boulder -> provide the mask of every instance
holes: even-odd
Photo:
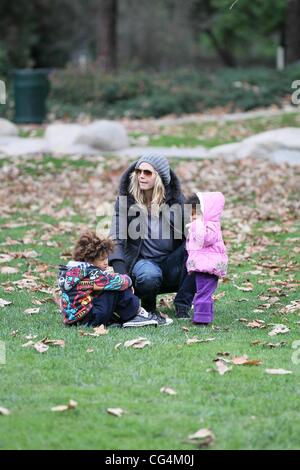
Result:
[[[0,137],[13,136],[17,136],[18,134],[18,127],[14,124],[8,120],[4,119],[5,118],[0,118]]]
[[[77,144],[83,132],[83,126],[76,124],[71,124],[55,123],[48,126],[45,133],[45,138],[46,144],[48,151],[56,153],[62,152],[66,152],[69,148]]]
[[[127,133],[125,127],[121,124],[117,122],[113,121],[104,120],[100,120],[92,123],[88,125],[83,128],[83,132],[81,136],[77,142],[83,144],[105,151],[111,151],[123,149],[128,147],[129,143]]]

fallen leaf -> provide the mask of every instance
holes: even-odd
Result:
[[[182,330],[186,333],[190,332],[189,331],[189,328],[185,326],[182,326]]]
[[[0,415],[7,416],[8,416],[12,413],[11,412],[9,409],[2,407],[0,407]]]
[[[213,341],[217,338],[212,338],[200,339],[196,337],[192,337],[192,338],[187,339],[186,344],[191,345],[189,344],[200,343],[204,343]]]
[[[23,344],[22,347],[25,347],[23,348],[28,347],[34,346],[35,343],[34,342],[30,340],[31,341],[27,341],[29,342]]]
[[[11,304],[13,303],[4,299],[0,298],[0,308],[3,308]]]
[[[24,312],[24,314],[30,315],[39,313],[40,309],[41,308],[28,308],[30,309],[26,309]]]
[[[206,446],[210,445],[215,441],[215,437],[213,433],[208,429],[200,429],[195,433],[188,436],[189,441],[193,443],[196,443],[202,447],[202,446]]]
[[[108,330],[103,326],[105,325],[100,325],[99,327],[93,328],[93,331],[99,336],[108,334]]]
[[[114,348],[116,350],[117,350],[121,347],[122,343],[117,343]]]
[[[77,408],[78,403],[75,401],[71,399],[68,404],[69,405],[61,405],[54,407],[51,408],[51,411],[56,412],[62,412],[70,410]]]
[[[47,338],[47,337],[43,339],[42,338],[41,343],[42,343],[46,345],[53,346],[58,346],[64,348],[65,346],[65,341],[63,340],[53,340]]]
[[[6,263],[11,261],[15,258],[13,256],[6,254],[2,254],[1,252],[0,257],[0,264]]]
[[[125,342],[124,345],[126,348],[131,347],[137,349],[141,349],[148,345],[152,345],[150,344],[152,343],[145,338],[140,337],[132,340],[130,340]]]
[[[280,341],[282,342],[272,343],[267,343],[263,345],[266,347],[273,348],[277,348],[282,347],[288,344],[287,343],[286,341]]]
[[[87,349],[86,352],[89,353],[93,353],[94,351],[94,349]]]
[[[176,395],[177,393],[176,391],[171,388],[167,387],[162,387],[160,390],[161,393],[163,393],[171,395]]]
[[[261,329],[266,328],[266,325],[264,321],[262,320],[255,320],[253,321],[248,323],[247,326],[248,327],[253,328],[257,328]]]
[[[32,334],[25,336],[25,339],[30,340],[36,339],[37,337],[37,335],[30,335]]]
[[[236,289],[237,287],[237,289],[242,291],[247,292],[253,291],[253,284],[250,282],[246,283],[244,284],[246,285],[240,286],[235,285],[237,284],[233,284]]]
[[[232,369],[232,368],[227,366],[224,362],[223,360],[217,360],[216,363],[217,370],[220,375],[223,375]]]
[[[10,334],[12,337],[16,337],[19,332],[19,330],[15,330],[10,333]]]
[[[121,408],[107,408],[108,415],[109,414],[110,414],[117,417],[122,417],[122,415],[126,412]]]
[[[235,357],[232,359],[232,363],[236,365],[255,365],[255,366],[263,364],[261,360],[250,360],[249,361],[248,356],[244,355],[246,356]]]
[[[3,274],[17,274],[19,271],[19,269],[17,268],[7,266],[0,268],[0,273]]]
[[[283,375],[292,374],[292,371],[287,370],[283,369],[265,369],[265,372],[272,375]]]
[[[286,325],[280,324],[276,324],[273,329],[268,334],[268,336],[275,336],[275,335],[288,333],[290,331],[288,327]]]
[[[224,356],[225,357],[230,356],[230,353],[228,352],[219,352],[218,351],[217,356]]]
[[[33,347],[34,347],[34,348],[37,352],[42,353],[46,352],[49,348],[50,347],[41,342],[36,342],[38,343],[35,343]]]

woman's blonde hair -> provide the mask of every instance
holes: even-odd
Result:
[[[160,207],[165,200],[166,190],[165,192],[165,187],[159,174],[156,172],[156,177],[153,190],[151,206],[151,210],[154,215],[158,215]],[[140,188],[137,174],[133,171],[130,176],[130,180],[129,191],[134,198],[136,202],[143,210],[147,211],[147,208],[145,198],[145,193]]]

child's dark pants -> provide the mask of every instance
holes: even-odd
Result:
[[[196,293],[193,300],[194,306],[194,314],[193,321],[196,323],[211,323],[214,318],[214,302],[212,298],[212,295],[216,289],[218,284],[218,277],[212,274],[196,272],[195,274],[196,282]]]
[[[129,288],[124,291],[105,291],[93,297],[93,307],[87,316],[83,320],[80,324],[87,324],[94,327],[102,325],[106,325],[112,321],[114,311],[118,314],[121,324],[128,321],[137,315],[140,304],[139,298],[133,294],[131,288]]]

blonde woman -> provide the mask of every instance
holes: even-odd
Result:
[[[115,250],[110,256],[109,261],[115,272],[129,275],[132,279],[135,292],[142,302],[142,306],[153,315],[159,324],[171,324],[172,320],[160,316],[156,309],[156,296],[161,293],[172,292],[177,292],[174,302],[177,318],[189,318],[189,312],[195,291],[195,277],[187,274],[185,263],[187,257],[184,230],[185,224],[183,207],[184,203],[184,198],[177,175],[170,169],[168,161],[164,156],[157,154],[145,154],[130,166],[121,178],[110,235],[115,241]]]

